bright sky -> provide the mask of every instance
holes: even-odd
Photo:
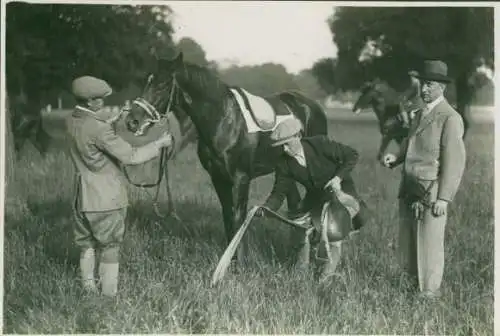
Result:
[[[252,1],[194,1],[178,2],[166,2],[173,10],[175,14],[173,21],[175,29],[174,39],[178,41],[183,37],[191,37],[205,49],[207,59],[223,63],[233,62],[243,65],[253,65],[271,62],[283,64],[289,72],[296,73],[303,69],[310,68],[315,61],[323,57],[335,57],[336,51],[326,19],[333,13],[333,4],[328,2],[274,2]]]

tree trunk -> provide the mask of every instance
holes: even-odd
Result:
[[[5,206],[4,210],[6,222],[10,218],[17,219],[28,212],[27,202],[23,195],[22,190],[19,186],[19,182],[16,182],[16,157],[14,147],[14,136],[12,131],[11,116],[11,112],[9,108],[8,96],[6,96],[4,120],[5,124],[5,169],[4,180],[5,184],[4,193],[5,200],[4,204]]]

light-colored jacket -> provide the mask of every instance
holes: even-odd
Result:
[[[410,128],[409,135],[402,144],[402,149],[400,160],[403,164],[403,178],[414,178],[422,181],[422,185],[428,185],[428,181],[437,180],[438,186],[437,198],[449,201],[453,200],[461,181],[465,167],[466,159],[466,153],[463,138],[464,127],[462,117],[450,105],[447,101],[443,100],[424,116],[421,121]]]
[[[79,202],[79,211],[106,211],[118,209],[128,206],[128,200],[125,177],[119,167],[119,161],[126,165],[144,163],[160,154],[160,147],[155,141],[141,147],[135,148],[116,134],[111,123],[103,117],[87,109],[77,106],[67,121],[67,129],[70,141],[69,145],[71,157],[77,170],[77,195]]]

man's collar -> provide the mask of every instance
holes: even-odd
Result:
[[[439,97],[432,102],[426,104],[426,112],[428,113],[434,109],[438,104],[444,100],[444,96],[442,95],[439,96]],[[426,114],[425,111],[424,114]]]
[[[90,116],[100,121],[104,121],[104,122],[108,121],[104,117],[92,110],[87,108],[80,105],[76,105],[75,110],[75,111],[77,114]]]

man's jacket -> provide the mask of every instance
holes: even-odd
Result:
[[[406,180],[414,180],[425,186],[429,186],[429,181],[436,181],[438,188],[437,198],[449,201],[453,200],[459,186],[465,168],[466,158],[465,146],[462,137],[464,130],[462,117],[451,107],[447,101],[443,100],[439,103],[418,122],[414,123],[410,129],[409,136],[403,143],[400,160],[403,164],[403,172],[402,187],[400,191],[400,196],[406,193],[411,193],[411,190],[405,190]]]
[[[350,147],[334,141],[323,135],[319,135],[301,139],[302,144],[306,161],[306,167],[301,166],[295,159],[285,154],[278,159],[276,166],[276,173],[275,186],[272,193],[268,198],[264,205],[273,210],[278,210],[283,202],[291,183],[298,182],[304,186],[307,191],[304,207],[309,208],[315,203],[321,207],[325,194],[324,187],[329,180],[337,176],[350,183],[342,183],[342,190],[354,196],[358,195],[351,190],[354,186],[350,178],[350,173],[357,162],[358,158],[358,152]]]
[[[119,162],[126,164],[138,164],[153,158],[159,154],[159,146],[153,142],[142,147],[135,148],[116,134],[111,123],[99,114],[78,105],[67,121],[67,130],[69,134],[69,145],[71,157],[77,170],[76,193],[79,211],[106,211],[118,209],[128,206],[128,199],[125,178],[119,166]]]

